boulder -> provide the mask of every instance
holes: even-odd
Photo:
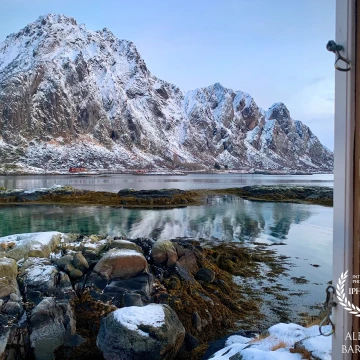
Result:
[[[196,257],[192,251],[188,249],[184,249],[184,255],[178,259],[176,265],[181,268],[188,271],[190,274],[194,275],[199,269],[197,264]]]
[[[89,269],[89,265],[87,261],[80,251],[79,252],[75,254],[72,260],[72,263],[74,267],[84,273]]]
[[[7,303],[2,306],[1,311],[4,314],[12,316],[17,317],[21,314],[22,310],[22,305],[17,302],[12,301],[8,301]]]
[[[124,299],[124,294],[126,293],[139,294],[142,302],[148,303],[150,301],[150,297],[153,286],[153,275],[146,273],[130,279],[122,279],[112,280],[104,289],[103,293],[107,296],[112,298],[112,303],[117,307],[121,306]]]
[[[0,277],[16,278],[18,272],[18,268],[15,260],[11,258],[2,257],[4,258],[0,258]]]
[[[15,245],[8,250],[6,250],[6,256],[14,259],[17,261],[23,258],[31,257],[48,258],[50,257],[51,252],[55,250],[60,243],[62,238],[62,234],[57,232],[41,232],[37,233],[19,234],[7,236],[0,239],[0,243],[5,245],[11,243]]]
[[[64,271],[68,274],[70,274],[71,270],[72,271],[77,269],[70,263],[66,265],[64,269]]]
[[[55,296],[59,298],[71,298],[75,294],[69,278],[67,274],[58,271],[55,266],[38,264],[39,265],[34,265],[26,269],[19,278],[19,281],[26,300],[35,303],[41,301],[42,297],[51,296]]]
[[[80,270],[76,269],[70,271],[69,276],[72,280],[76,280],[80,279],[83,275],[83,274]]]
[[[160,241],[156,241],[153,246],[152,249],[152,257],[156,265],[162,264],[166,264],[166,266],[170,267],[175,265],[175,264],[178,259],[177,252],[174,245],[171,241],[167,240],[162,240]]]
[[[52,263],[49,259],[45,258],[39,258],[29,257],[31,258],[27,258],[22,264],[23,265],[19,265],[19,273],[22,274],[28,268],[35,265],[51,265]]]
[[[126,240],[120,239],[122,240],[114,240],[111,245],[112,248],[134,250],[139,252],[143,252],[140,246],[137,245],[133,242]]]
[[[98,262],[95,267],[94,271],[106,279],[117,278],[129,278],[134,277],[146,271],[147,269],[147,262],[144,255],[134,250],[122,249],[107,252]]]
[[[134,306],[142,306],[144,305],[141,299],[141,295],[139,294],[133,293],[129,293],[125,292],[123,298],[124,305],[125,307]]]
[[[46,297],[32,310],[29,321],[31,329],[30,340],[30,344],[34,351],[34,356],[36,360],[55,360],[54,351],[64,344],[71,336],[75,334],[75,323],[73,311],[68,301],[55,301],[55,299],[50,297]]]
[[[115,311],[102,320],[99,333],[97,339],[97,345],[106,360],[167,360],[174,359],[182,344],[185,336],[185,330],[174,311],[167,305],[152,304],[142,307],[128,307],[119,309]]]
[[[58,259],[53,260],[54,263],[58,266],[60,270],[64,270],[66,266],[72,263],[73,256],[71,255],[65,255]]]
[[[107,248],[107,241],[105,240],[101,240],[97,242],[94,240],[90,241],[87,241],[83,243],[83,251],[84,257],[85,257],[92,260],[98,258],[103,251]]]
[[[151,256],[152,248],[155,242],[153,239],[147,238],[137,238],[133,240],[134,243],[140,247],[141,247],[142,251],[144,254],[147,260],[150,260]]]
[[[185,255],[185,251],[184,247],[183,247],[176,242],[173,242],[173,244],[176,250],[178,257],[179,259],[180,257]]]
[[[10,258],[2,257],[4,258],[0,258],[0,299],[9,296],[11,293],[20,294],[16,278],[18,273],[18,268],[15,260]]]
[[[211,283],[215,280],[215,272],[210,269],[206,268],[202,268],[195,274],[195,278],[198,280],[206,282]]]

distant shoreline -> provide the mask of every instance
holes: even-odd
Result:
[[[101,191],[84,190],[76,189],[70,186],[49,188],[45,189],[23,190],[4,190],[0,191],[0,205],[10,205],[14,204],[18,205],[35,204],[42,205],[46,204],[71,205],[111,206],[115,207],[138,208],[168,208],[201,205],[207,204],[209,197],[218,196],[231,195],[254,201],[277,202],[287,202],[309,204],[328,206],[333,206],[333,189],[329,187],[311,186],[264,185],[257,185],[253,186],[249,186],[220,189],[181,190],[177,189],[147,190],[141,190],[127,189],[121,190],[117,193]]]
[[[146,176],[184,176],[192,174],[205,175],[269,175],[284,176],[321,175],[333,175],[335,172],[310,172],[312,173],[298,171],[290,172],[275,172],[263,171],[245,172],[240,170],[218,171],[212,171],[196,172],[192,171],[184,172],[175,172],[157,171],[145,173],[137,173],[134,171],[102,171],[97,171],[81,172],[75,173],[65,172],[49,172],[51,171],[43,172],[12,172],[8,173],[0,172],[0,176],[32,176],[37,175],[46,176],[63,175],[61,176],[70,175],[75,177],[88,176],[100,176],[123,175]]]

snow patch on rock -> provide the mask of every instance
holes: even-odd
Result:
[[[0,243],[8,244],[9,243],[15,242],[16,247],[17,246],[23,246],[32,243],[38,243],[42,245],[50,245],[52,241],[54,236],[59,235],[63,235],[63,234],[59,232],[52,231],[50,232],[41,232],[29,233],[17,234],[9,235],[4,237],[0,237]]]
[[[130,330],[137,331],[141,335],[145,336],[149,336],[149,334],[138,328],[142,325],[154,327],[160,327],[165,324],[165,314],[162,306],[158,304],[150,304],[145,307],[139,307],[135,306],[127,307],[116,310],[113,314],[115,319],[124,326]]]

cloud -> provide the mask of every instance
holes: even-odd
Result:
[[[323,77],[315,77],[310,80],[309,79],[309,84],[312,85],[320,83],[324,81],[326,81],[326,76],[321,76]]]
[[[331,77],[319,77],[311,80],[310,83],[297,91],[290,100],[289,108],[293,110],[297,118],[301,119],[314,117],[315,118],[330,116],[333,116],[334,112],[334,98],[335,88],[334,79]]]
[[[334,134],[334,110],[335,88],[334,78],[330,76],[317,77],[310,80],[301,88],[293,94],[287,107],[290,109],[292,118],[300,120],[308,126],[324,145],[333,150]]]

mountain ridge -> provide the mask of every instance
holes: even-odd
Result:
[[[46,162],[50,169],[81,163],[89,167],[121,170],[134,167],[175,167],[212,168],[216,162],[231,168],[256,168],[266,170],[277,170],[282,169],[312,171],[331,171],[333,167],[333,155],[301,121],[292,119],[289,111],[283,103],[275,103],[266,111],[260,108],[249,94],[227,88],[218,83],[182,93],[178,87],[152,75],[132,41],[118,39],[107,29],[95,31],[87,30],[84,24],[78,25],[75,19],[63,15],[46,14],[16,33],[10,34],[0,45],[0,155],[4,161],[13,161],[32,166],[40,166]]]

